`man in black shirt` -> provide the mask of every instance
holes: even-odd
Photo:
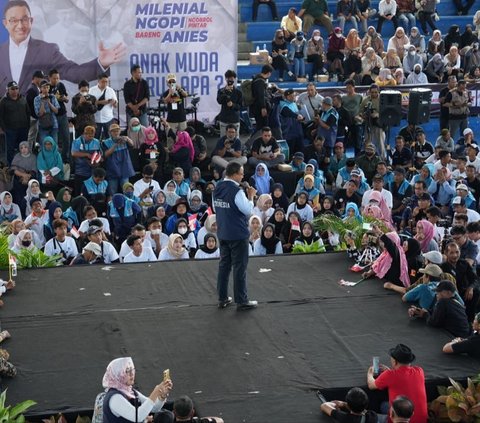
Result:
[[[480,181],[477,176],[476,173],[476,166],[467,164],[466,169],[466,173],[467,177],[465,181],[465,182],[475,199],[477,204],[479,204],[480,198]]]
[[[439,102],[441,106],[440,111],[440,117],[439,122],[440,126],[439,131],[443,129],[449,129],[449,107],[445,104],[447,95],[450,91],[456,87],[457,83],[457,79],[455,75],[450,75],[448,78],[448,85],[440,91],[439,96]]]
[[[480,336],[479,332],[480,328],[480,312],[475,317],[473,324],[473,329],[474,333],[467,338],[463,338],[459,337],[454,339],[448,343],[443,346],[443,352],[449,354],[458,354],[465,353],[475,358],[480,359]]]
[[[260,74],[256,75],[253,79],[251,87],[252,91],[253,103],[250,107],[250,114],[255,118],[256,126],[256,131],[259,131],[263,127],[268,126],[268,118],[271,107],[267,92],[267,84],[266,80],[270,77],[274,69],[269,65],[264,65]]]
[[[185,100],[188,94],[180,85],[176,80],[175,74],[168,74],[167,77],[168,90],[163,93],[163,99],[167,106],[167,122],[174,132],[179,131],[183,131],[187,128],[185,104]]]
[[[392,168],[402,167],[407,171],[412,165],[412,153],[410,149],[405,146],[405,139],[401,136],[397,136],[395,139],[395,149],[391,156],[392,164]]]
[[[449,281],[441,281],[436,288],[436,297],[437,301],[431,314],[425,309],[414,306],[410,307],[409,312],[410,317],[427,317],[427,324],[431,326],[444,328],[455,336],[466,337],[470,335],[471,330],[465,310],[465,306],[458,300],[454,298],[456,290],[455,285]]]
[[[217,95],[217,103],[221,105],[221,110],[218,116],[218,118],[220,129],[220,137],[226,136],[226,129],[227,125],[234,124],[238,134],[240,133],[240,113],[242,106],[242,100],[243,98],[242,93],[235,85],[237,74],[232,70],[227,70],[225,74],[226,85],[218,90]]]
[[[425,164],[425,160],[433,154],[434,154],[434,149],[433,145],[426,140],[425,134],[422,128],[416,132],[415,139],[412,148],[413,157],[414,161],[414,165],[417,169],[421,169],[424,164]]]
[[[360,209],[362,197],[357,193],[357,186],[354,180],[349,180],[344,186],[344,188],[338,190],[336,193],[334,198],[335,202],[335,206],[339,213],[343,214],[345,210],[345,207],[348,202],[352,202],[356,204]]]
[[[138,65],[133,65],[131,69],[131,79],[125,82],[123,89],[126,106],[127,123],[133,117],[137,117],[143,126],[148,126],[147,105],[149,99],[150,93],[148,84],[146,80],[142,79],[142,68]]]
[[[34,146],[37,138],[38,130],[38,117],[35,112],[34,105],[34,100],[40,93],[40,85],[41,81],[46,77],[40,69],[34,72],[32,79],[32,83],[30,87],[26,92],[25,96],[28,104],[31,116],[30,119],[30,126],[28,134],[28,141],[31,148]]]
[[[465,260],[460,258],[460,250],[457,244],[453,242],[447,244],[445,253],[448,260],[441,265],[444,272],[452,274],[456,278],[457,289],[465,304],[467,317],[470,322],[472,322],[474,318],[476,308],[480,294],[476,276],[470,264]]]
[[[69,125],[67,113],[65,104],[69,102],[68,94],[65,85],[60,80],[60,75],[58,70],[52,68],[49,72],[50,89],[49,93],[55,96],[60,106],[56,115],[58,126],[58,139],[61,150],[62,159],[64,163],[68,163],[70,160],[71,147]]]
[[[252,156],[248,159],[248,163],[255,168],[260,163],[265,163],[268,168],[275,168],[279,164],[284,163],[286,155],[282,154],[279,146],[272,134],[271,128],[267,126],[262,128],[261,137],[254,140],[251,149]]]
[[[377,414],[373,411],[366,409],[368,405],[368,397],[364,390],[355,386],[349,390],[345,398],[345,401],[339,401],[337,400],[329,402],[323,402],[320,408],[324,413],[333,418],[338,422],[343,423],[358,423],[362,422],[367,423],[375,423],[378,421]]]

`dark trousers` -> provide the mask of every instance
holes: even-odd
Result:
[[[252,115],[255,119],[256,124],[255,125],[255,130],[258,131],[269,124],[269,120],[268,115],[264,117],[261,113],[261,109],[260,109],[254,108],[256,109],[251,109],[251,113]]]
[[[58,128],[58,140],[61,147],[61,153],[62,159],[64,163],[68,163],[70,161],[71,151],[70,133],[69,128],[68,117],[65,113],[64,115],[57,116]]]
[[[387,19],[385,17],[379,16],[378,21],[377,28],[377,32],[380,33],[381,33],[382,28],[383,24]],[[391,20],[391,21],[393,24],[395,29],[397,29],[398,25],[398,21],[396,16],[393,16]]]
[[[462,1],[460,0],[453,0],[458,12],[464,15],[468,15],[469,10],[473,5],[475,2],[475,0],[467,0],[467,1],[465,5],[462,5]]]
[[[244,304],[248,302],[247,288],[246,283],[246,272],[249,256],[249,238],[242,240],[234,240],[232,241],[220,240],[220,255],[219,268],[217,280],[217,289],[219,302],[224,301],[228,298],[228,286],[230,273],[233,269],[234,297],[235,304]]]
[[[114,119],[111,120],[105,123],[96,122],[96,129],[95,138],[99,140],[104,139],[108,139],[110,136],[109,132],[109,128],[112,123],[114,123]]]
[[[274,20],[278,20],[278,15],[277,8],[275,2],[271,0],[267,2],[259,0],[253,0],[252,11],[252,20],[256,22],[257,16],[257,14],[259,5],[264,4],[270,7],[271,13],[272,13],[272,17]]]
[[[463,298],[465,303],[465,309],[469,322],[472,323],[477,312],[480,295],[480,291],[478,288],[474,288],[473,292],[473,296],[471,300],[468,301]]]
[[[433,31],[437,29],[434,19],[434,13],[428,12],[419,11],[418,14],[420,22],[421,27],[424,34],[429,34],[427,26],[427,23]]]
[[[29,127],[25,128],[15,129],[6,129],[5,134],[7,149],[6,149],[8,165],[10,165],[16,152],[18,149],[19,143],[23,141],[27,141],[28,137]]]

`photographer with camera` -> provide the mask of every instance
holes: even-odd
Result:
[[[235,127],[238,134],[240,131],[240,110],[241,112],[243,98],[241,90],[236,87],[236,81],[237,75],[234,70],[227,70],[224,75],[225,77],[226,85],[218,90],[217,95],[217,103],[221,105],[221,110],[218,116],[218,120],[220,128],[220,136],[222,137],[226,135],[226,130],[228,125],[232,123]]]
[[[170,127],[175,131],[185,131],[186,127],[187,127],[185,105],[185,100],[189,94],[177,82],[175,74],[171,73],[166,76],[167,78],[168,90],[163,93],[163,100],[167,107],[167,121]]]
[[[56,118],[60,106],[55,96],[49,93],[50,87],[49,81],[43,80],[40,84],[40,93],[34,100],[34,107],[36,115],[38,116],[39,138],[41,147],[43,145],[43,141],[46,136],[51,136],[56,142],[58,139],[58,122]]]
[[[91,126],[96,128],[95,118],[95,114],[97,111],[96,99],[93,95],[89,94],[89,81],[83,80],[78,83],[79,92],[72,98],[72,111],[75,115],[75,119],[74,121],[76,133],[81,134],[86,126]]]
[[[53,229],[56,235],[45,244],[44,251],[46,255],[51,256],[58,254],[63,255],[61,260],[64,265],[68,265],[78,254],[77,246],[73,237],[67,235],[67,221],[60,219],[55,219],[53,222]]]

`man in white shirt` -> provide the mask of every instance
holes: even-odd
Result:
[[[44,209],[42,199],[35,197],[30,200],[30,204],[32,212],[25,220],[25,225],[26,229],[32,230],[37,235],[38,243],[37,247],[41,248],[45,245],[44,226],[48,221],[49,216],[47,211]]]
[[[132,251],[126,255],[124,259],[124,263],[145,262],[153,261],[157,261],[157,258],[150,247],[144,247],[142,238],[137,235],[131,235],[127,238],[126,242],[128,246]]]
[[[153,191],[161,190],[158,182],[153,179],[154,173],[152,166],[146,164],[142,171],[142,179],[138,180],[134,185],[134,196],[140,198],[140,203],[138,204],[142,207],[145,212],[149,207],[153,205],[153,200],[151,195]]]
[[[466,164],[475,166],[476,172],[479,173],[480,171],[480,158],[478,158],[479,148],[476,144],[471,144],[466,148],[467,162]]]
[[[384,182],[382,175],[376,174],[372,180],[372,189],[367,190],[363,195],[362,200],[362,209],[366,207],[369,204],[371,195],[373,191],[377,191],[381,193],[384,199],[387,206],[392,210],[393,204],[393,198],[391,192],[383,188]]]
[[[128,244],[128,240],[131,236],[135,236],[140,238],[143,248],[144,252],[149,249],[153,251],[151,247],[149,242],[145,242],[146,234],[146,230],[144,226],[139,223],[132,228],[130,237],[128,238],[122,243],[119,254],[120,262],[124,262],[125,257],[132,251],[132,247]]]
[[[385,20],[392,21],[395,29],[395,31],[398,26],[398,21],[396,16],[397,8],[397,4],[395,0],[381,0],[379,4],[379,17],[377,27],[377,33],[381,34],[382,27]]]
[[[80,236],[84,237],[87,233],[90,226],[90,222],[95,219],[96,220],[100,220],[102,224],[101,228],[102,228],[104,233],[108,236],[111,234],[109,221],[105,218],[101,217],[99,218],[94,207],[95,206],[87,205],[84,209],[85,220],[81,222],[81,223],[78,229],[80,233]],[[95,225],[98,226],[100,225]]]
[[[315,84],[311,81],[307,86],[307,91],[298,95],[297,99],[297,103],[300,109],[299,113],[305,118],[305,123],[308,123],[314,120],[315,116],[319,116],[319,111],[324,97],[318,94]]]
[[[117,263],[119,262],[119,256],[116,250],[113,245],[109,242],[104,240],[104,236],[102,228],[95,226],[90,226],[87,234],[89,242],[93,242],[99,245],[101,249],[101,254],[100,261],[106,264]]]
[[[456,196],[452,201],[452,207],[454,211],[454,213],[459,213],[466,214],[468,217],[468,223],[472,222],[476,222],[480,220],[480,214],[474,210],[467,208],[465,201],[465,199],[459,196]]]
[[[53,223],[53,228],[55,233],[55,237],[51,239],[47,242],[45,246],[44,251],[46,255],[51,256],[58,254],[62,255],[62,260],[63,264],[68,265],[78,254],[78,250],[75,241],[72,237],[67,236],[67,222],[62,219],[56,219]]]
[[[109,138],[109,128],[112,123],[114,123],[114,111],[118,103],[117,97],[115,91],[109,85],[109,78],[107,74],[103,73],[98,76],[97,85],[90,88],[88,93],[96,98],[97,111],[95,114],[96,129],[95,138],[99,140]]]

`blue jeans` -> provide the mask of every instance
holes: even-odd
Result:
[[[412,27],[416,26],[416,19],[414,13],[410,13],[406,12],[408,13],[402,13],[398,15],[398,17],[399,25],[404,28],[405,32],[409,32],[410,31]]]
[[[43,129],[39,127],[39,135],[38,140],[39,138],[40,147],[44,146],[43,145],[43,141],[46,136],[50,136],[54,139],[58,146],[58,128],[47,129]]]
[[[230,273],[233,267],[234,297],[235,304],[246,304],[248,300],[246,281],[246,272],[249,256],[249,240],[248,239],[230,241],[220,240],[220,253],[219,270],[217,280],[217,288],[219,303],[228,299],[228,286]]]
[[[59,116],[57,116],[57,120],[59,128],[58,129],[58,139],[61,146],[61,153],[63,162],[66,163],[70,161],[71,148],[69,127],[68,116],[66,114]]]
[[[134,116],[127,112],[127,125],[133,117],[137,117],[140,121],[141,125],[148,127],[149,125],[148,116],[146,112],[141,114],[140,116]]]
[[[302,58],[294,58],[294,70],[295,76],[299,77],[304,77],[305,75],[305,60],[302,56]]]
[[[123,185],[127,182],[129,182],[129,177],[124,177],[126,178],[111,178],[113,179],[108,178],[108,191],[109,195],[113,196],[115,194],[119,192],[121,193],[123,189]]]
[[[8,165],[10,165],[17,150],[20,142],[28,140],[28,136],[29,128],[9,129],[5,129],[5,136],[7,148],[6,147],[7,159]]]

